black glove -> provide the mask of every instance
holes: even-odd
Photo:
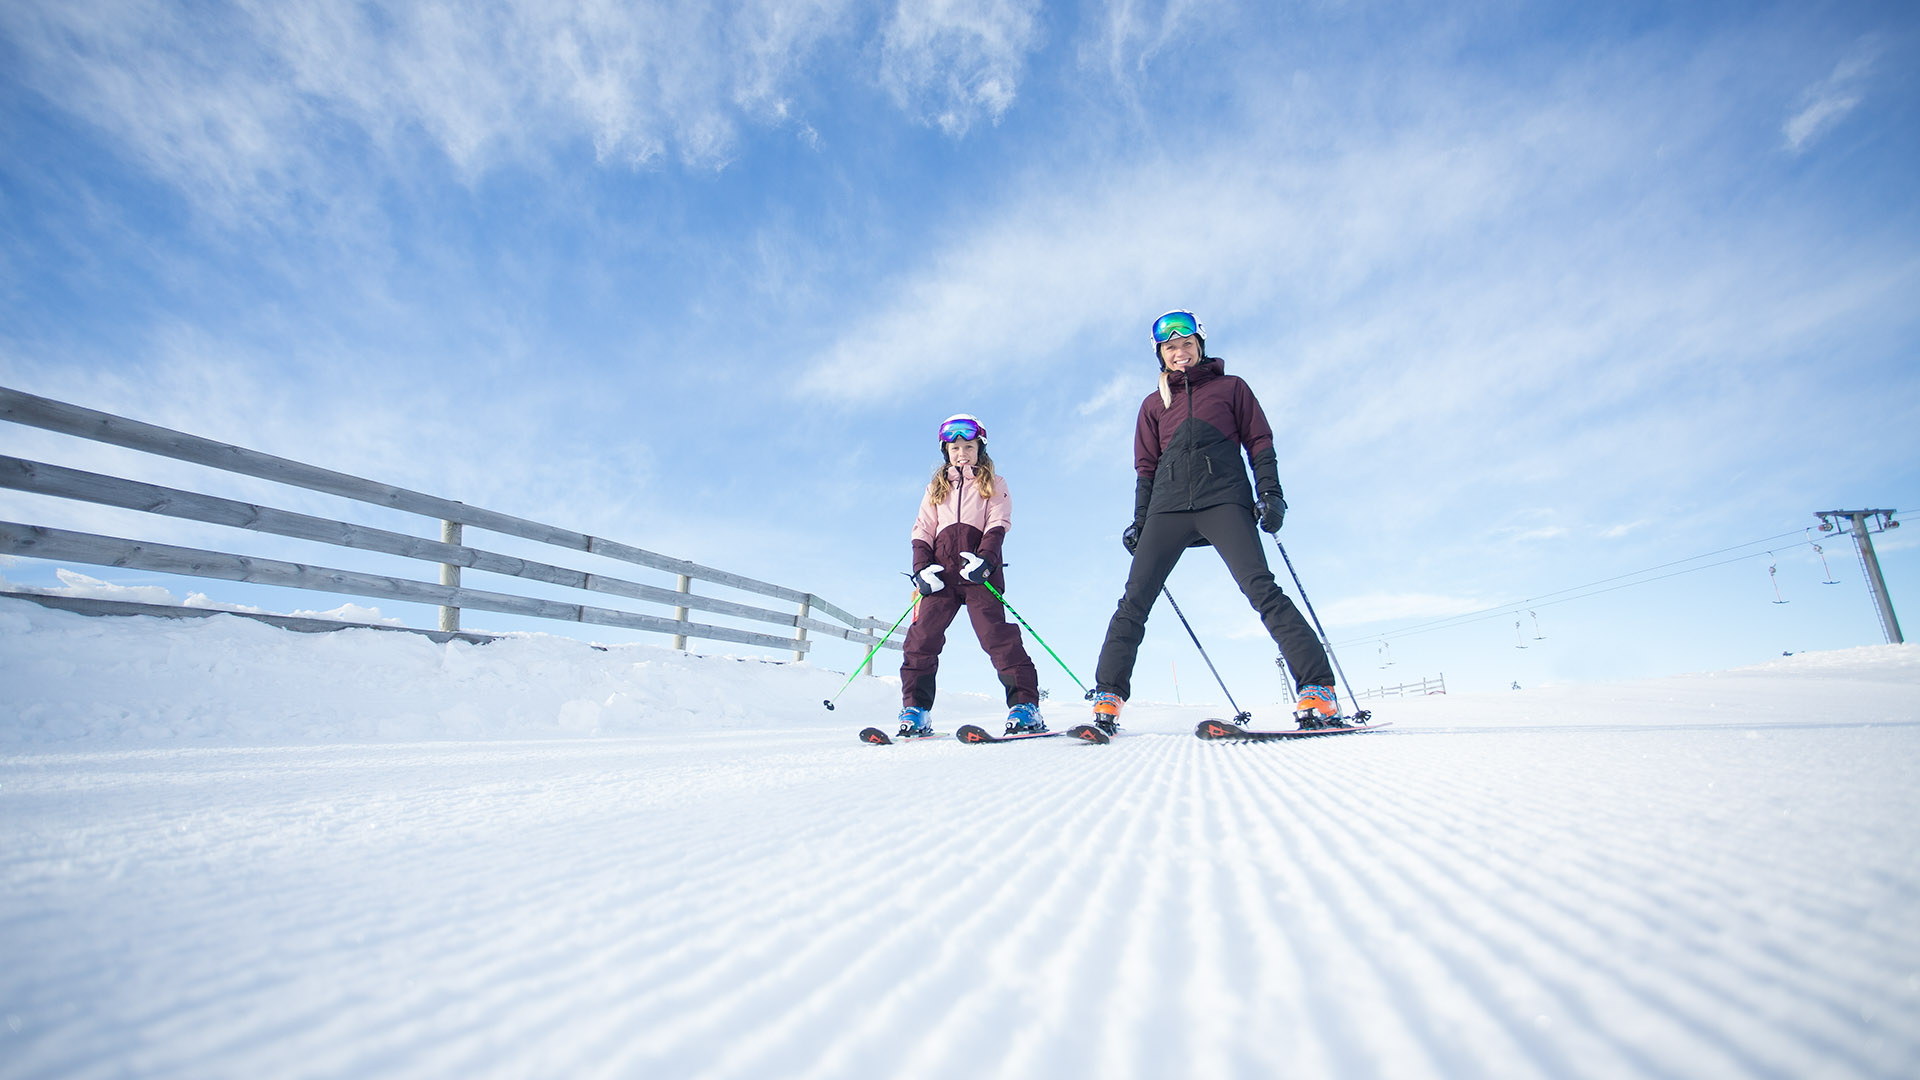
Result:
[[[1275,490],[1261,497],[1259,513],[1259,528],[1270,534],[1277,533],[1281,528],[1288,505],[1279,491]]]
[[[1255,478],[1255,487],[1258,494],[1258,510],[1259,528],[1269,533],[1276,533],[1281,527],[1287,506],[1277,474],[1277,463],[1275,451],[1270,446],[1252,455],[1251,462]]]
[[[985,581],[995,568],[992,563],[978,554],[966,551],[962,556],[960,575],[961,579],[969,583],[978,584]]]
[[[1122,541],[1130,555],[1135,551],[1150,506],[1154,482],[1152,477],[1136,477],[1136,484],[1134,517],[1130,526],[1123,531]]]

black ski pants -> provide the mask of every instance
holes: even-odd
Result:
[[[1124,593],[1110,624],[1095,672],[1096,689],[1116,694],[1124,700],[1130,696],[1130,679],[1148,615],[1180,557],[1194,541],[1204,539],[1215,548],[1283,654],[1288,667],[1301,685],[1334,686],[1334,679],[1323,647],[1306,620],[1277,584],[1269,569],[1251,506],[1228,503],[1199,510],[1149,514],[1142,526]]]

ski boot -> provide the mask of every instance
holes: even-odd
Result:
[[[1118,732],[1118,715],[1125,701],[1117,695],[1107,692],[1095,692],[1092,698],[1093,712],[1093,724],[1106,734],[1111,735]]]
[[[1301,730],[1314,730],[1334,728],[1345,728],[1350,726],[1339,714],[1338,700],[1332,687],[1318,685],[1305,685],[1300,688],[1300,695],[1295,712],[1295,718]]]
[[[1012,706],[1009,712],[1005,731],[1006,735],[1041,733],[1047,730],[1037,703],[1020,703]]]
[[[934,733],[928,717],[929,710],[916,707],[908,706],[903,708],[899,716],[901,725],[896,737],[903,738],[912,738],[929,736]]]

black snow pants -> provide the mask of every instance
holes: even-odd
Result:
[[[1299,685],[1335,685],[1326,654],[1310,625],[1276,583],[1266,561],[1251,506],[1227,503],[1199,510],[1149,514],[1141,528],[1125,590],[1110,624],[1095,672],[1096,689],[1129,698],[1130,679],[1149,613],[1180,556],[1196,540],[1204,539],[1216,549],[1279,648]]]

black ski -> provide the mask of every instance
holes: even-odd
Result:
[[[1093,724],[1084,724],[1061,730],[995,736],[980,726],[970,724],[963,726],[956,731],[956,737],[962,742],[978,744],[1023,741],[1034,739],[1068,736],[1093,744],[1107,744],[1110,740],[1109,734]]]
[[[936,740],[944,737],[944,733],[936,732],[918,736],[891,736],[879,728],[875,727],[870,727],[860,731],[860,739],[864,742],[876,745],[888,745],[898,742],[914,742]]]
[[[1069,731],[1057,731],[1053,730],[1006,735],[994,735],[978,725],[968,724],[960,727],[954,734],[960,742],[978,744],[1023,741],[1034,739],[1056,737],[1067,735]]]
[[[1277,730],[1249,730],[1227,720],[1209,719],[1198,724],[1195,733],[1197,737],[1204,740],[1241,741],[1265,741],[1360,733],[1390,726],[1389,722],[1365,722],[1342,727],[1323,727],[1307,729]]]

